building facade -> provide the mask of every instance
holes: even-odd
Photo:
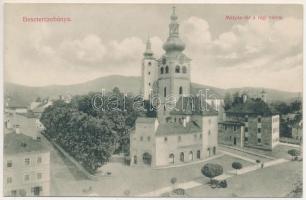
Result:
[[[226,116],[225,120],[219,123],[219,132],[218,139],[220,144],[239,147],[241,148],[245,147],[260,148],[258,149],[272,150],[279,142],[279,126],[280,120],[278,114],[273,114],[263,100],[259,99],[249,99],[225,112]]]
[[[156,117],[141,117],[136,120],[135,126],[130,135],[130,154],[132,166],[143,166],[143,165],[155,167],[177,165],[202,160],[217,153],[218,116],[218,112],[210,106],[205,106],[209,109],[200,109],[201,102],[198,97],[191,97],[191,79],[190,81],[191,60],[183,52],[185,45],[179,36],[179,27],[178,20],[174,7],[169,26],[169,36],[163,46],[165,52],[160,59],[155,59],[152,52],[150,41],[148,41],[142,64],[142,78],[143,82],[142,91],[145,100],[152,98],[158,99]],[[210,98],[211,102],[215,102]]]
[[[4,161],[3,165],[4,171],[3,175],[4,189],[4,196],[50,196],[50,152],[37,140],[35,140],[28,136],[21,134],[11,133],[9,134],[5,134],[4,139]]]

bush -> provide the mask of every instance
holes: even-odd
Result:
[[[207,163],[209,164],[204,165],[201,170],[202,174],[207,177],[210,178],[210,182],[212,182],[212,179],[217,176],[221,175],[223,172],[223,167],[221,165],[217,164],[213,164]]]
[[[292,156],[292,160],[294,160],[294,157],[297,161],[297,156],[301,155],[300,154],[300,152],[299,151],[295,149],[290,149],[292,150],[288,150],[288,154]]]
[[[233,162],[232,165],[233,168],[236,169],[236,176],[238,171],[238,170],[242,168],[243,167],[241,163],[239,162]]]

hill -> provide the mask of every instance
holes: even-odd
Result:
[[[98,92],[104,89],[108,91],[114,89],[112,88],[117,87],[123,92],[137,94],[140,92],[141,81],[140,77],[123,76],[117,75],[111,75],[113,76],[102,77],[86,82],[78,84],[68,85],[53,85],[41,87],[33,87],[15,84],[13,83],[4,83],[4,94],[6,98],[8,96],[16,100],[23,105],[27,105],[38,97],[54,97],[60,95],[78,95],[86,94],[89,92]],[[197,92],[201,89],[204,91],[208,89],[216,94],[222,98],[227,92],[232,93],[243,90],[248,92],[251,96],[254,96],[262,90],[262,88],[254,88],[250,87],[236,88],[226,89],[218,88],[211,86],[203,85],[195,83],[192,83],[192,92],[193,94]],[[298,93],[289,92],[265,88],[264,89],[268,95],[268,101],[282,101],[289,102],[298,97]]]

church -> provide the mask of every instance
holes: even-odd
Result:
[[[139,117],[136,121],[135,126],[130,135],[130,150],[131,166],[145,166],[158,167],[183,165],[185,163],[201,161],[211,156],[216,155],[218,143],[218,108],[222,102],[218,98],[210,99],[206,97],[204,102],[200,96],[192,96],[191,75],[191,59],[183,53],[185,46],[184,42],[179,38],[179,27],[178,18],[173,7],[173,11],[170,18],[169,31],[169,35],[163,46],[165,52],[159,59],[155,58],[151,48],[150,40],[148,40],[142,63],[142,93],[144,100],[150,100],[158,97],[158,107],[156,117]],[[176,99],[170,104],[169,99]]]

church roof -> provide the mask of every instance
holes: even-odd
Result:
[[[195,122],[191,121],[192,122],[186,123],[186,127],[182,124],[180,124],[172,122],[160,124],[156,132],[157,137],[158,136],[171,135],[190,134],[193,133],[197,133],[202,132],[202,130]]]
[[[215,110],[208,104],[199,97],[189,96],[191,97],[180,97],[176,104],[176,108],[171,111],[170,114],[173,115],[194,115],[211,116],[218,115],[218,112]]]

